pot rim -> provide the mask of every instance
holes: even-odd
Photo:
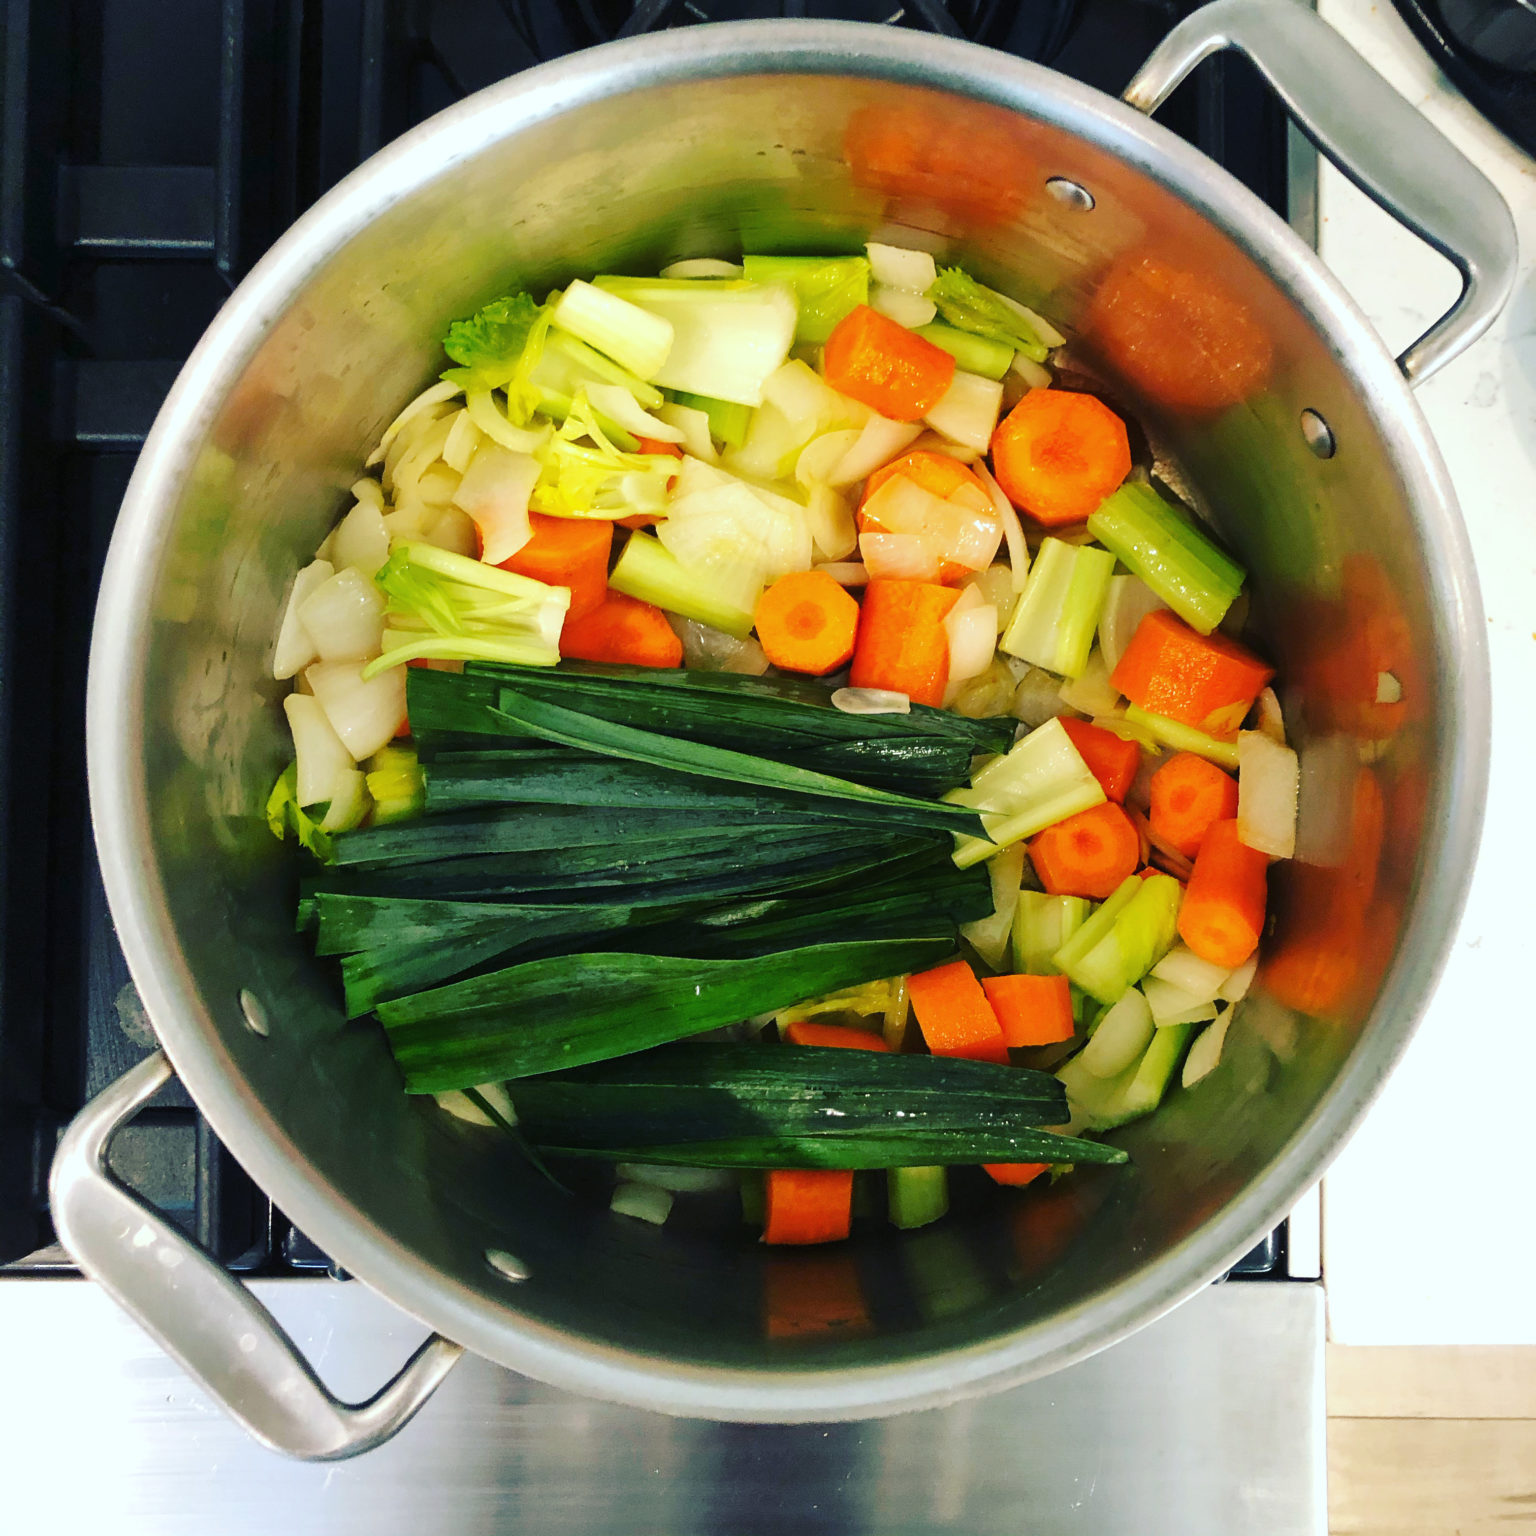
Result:
[[[328,193],[279,239],[227,301],[183,367],[142,449],[114,530],[96,611],[87,696],[89,786],[96,842],[109,903],[133,978],[174,1066],[219,1137],[259,1186],[344,1267],[418,1319],[490,1360],[561,1387],[641,1408],[691,1416],[785,1422],[864,1417],[922,1408],[1029,1380],[1081,1360],[1161,1316],[1225,1270],[1286,1215],[1352,1133],[1409,1041],[1448,951],[1470,878],[1486,788],[1490,705],[1486,639],[1471,553],[1446,472],[1414,396],[1374,330],[1318,257],[1272,210],[1202,153],[1120,101],[1048,69],[966,42],[860,23],[768,20],[710,25],[611,43],[537,67],[469,97],[385,147]],[[1175,1248],[1102,1293],[987,1342],[885,1365],[813,1370],[751,1371],[672,1362],[580,1338],[515,1316],[515,1292],[504,1306],[401,1247],[330,1187],[314,1179],[281,1125],[248,1091],[204,1007],[181,954],[152,858],[147,776],[123,767],[143,763],[142,665],[152,626],[142,573],[158,568],[177,497],[216,408],[294,296],[342,244],[448,166],[520,131],[613,95],[711,78],[779,73],[873,77],[969,97],[1054,123],[1156,179],[1251,254],[1346,367],[1404,478],[1426,540],[1445,557],[1432,565],[1429,597],[1439,628],[1435,680],[1448,711],[1413,913],[1366,1029],[1318,1104],[1265,1171]]]

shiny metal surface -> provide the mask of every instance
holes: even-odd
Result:
[[[60,1143],[50,1173],[50,1209],[60,1238],[84,1269],[198,1382],[254,1437],[268,1447],[305,1460],[330,1461],[358,1454],[389,1440],[421,1408],[464,1351],[438,1336],[420,1345],[381,1390],[354,1406],[331,1395],[272,1315],[243,1284],[116,1178],[107,1164],[112,1138],[174,1075],[165,1054],[157,1051],[104,1090],[71,1123]]]
[[[1322,1294],[1317,1287],[1282,1283],[1215,1286],[1131,1340],[1047,1381],[944,1410],[861,1423],[749,1426],[685,1421],[571,1397],[471,1357],[444,1383],[431,1407],[390,1444],[359,1462],[317,1467],[285,1461],[253,1444],[111,1304],[78,1281],[0,1281],[0,1327],[6,1339],[7,1392],[0,1394],[0,1465],[29,1469],[6,1493],[7,1530],[126,1536],[591,1536],[1121,1536],[1325,1536]],[[338,1388],[364,1390],[417,1337],[417,1325],[359,1286],[317,1281],[258,1282],[254,1289]]]
[[[1499,191],[1456,147],[1374,71],[1315,11],[1295,0],[1213,0],[1191,14],[1169,33],[1123,93],[1124,101],[1152,113],[1205,57],[1231,47],[1246,55],[1280,97],[1297,123],[1328,157],[1379,204],[1448,258],[1463,276],[1463,290],[1454,306],[1399,356],[1398,363],[1408,380],[1421,383],[1485,332],[1509,298],[1519,264],[1514,220]]]
[[[342,1264],[434,1330],[526,1375],[648,1409],[720,1419],[820,1422],[944,1404],[1060,1369],[1146,1325],[1223,1270],[1291,1207],[1356,1123],[1405,1042],[1440,966],[1480,822],[1488,725],[1483,625],[1465,541],[1440,462],[1404,378],[1362,317],[1299,239],[1233,179],[1132,109],[1054,74],[971,46],[888,29],[790,21],[699,28],[592,50],[481,93],[391,146],[316,206],[237,290],[189,362],[141,455],[109,557],[94,636],[88,721],[92,802],[108,894],[134,977],[168,1054],[222,1140],[291,1218]],[[615,1220],[511,1166],[499,1139],[406,1099],[379,1031],[343,1020],[329,980],[292,931],[291,876],[259,813],[285,750],[268,653],[285,585],[334,515],[367,444],[430,371],[444,322],[509,286],[746,248],[844,248],[874,231],[914,235],[1045,310],[1073,336],[1071,355],[1132,407],[1254,574],[1255,621],[1284,671],[1288,720],[1303,754],[1303,857],[1275,892],[1277,975],[1243,1006],[1219,1070],[1121,1137],[1136,1161],[1115,1176],[1085,1175],[938,1226],[808,1255]],[[1178,325],[1152,348],[1116,348],[1104,321],[1108,285],[1151,265],[1243,320],[1208,331]],[[1327,420],[1338,451],[1317,460],[1299,430],[1303,408]],[[1042,194],[1051,175],[1088,189],[1091,213]],[[240,995],[253,993],[272,1025],[265,1038],[245,1027]],[[513,1283],[484,1262],[488,1248],[514,1254],[527,1278]],[[1403,705],[1376,705],[1379,669],[1399,676]],[[1234,374],[1224,339],[1241,331],[1251,350]]]

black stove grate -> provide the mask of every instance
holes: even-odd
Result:
[[[0,0],[0,817],[0,1263],[35,1269],[65,1262],[46,1215],[46,1171],[59,1131],[83,1103],[153,1046],[114,936],[90,842],[83,762],[83,698],[91,614],[102,561],[135,455],[183,359],[251,262],[319,195],[390,138],[470,92],[546,59],[639,31],[764,15],[810,15],[893,24],[970,37],[1117,93],[1187,6],[1170,0],[498,0],[229,0],[194,6],[146,5],[129,0]],[[327,1258],[277,1214],[218,1143],[183,1092],[174,1085],[117,1143],[118,1171],[228,1264],[246,1271],[289,1273],[326,1268]],[[1163,119],[1227,166],[1284,215],[1287,196],[1286,129],[1279,111],[1246,64],[1231,58],[1210,62],[1164,111]],[[1276,1272],[1273,1244],[1246,1263],[1262,1274]]]

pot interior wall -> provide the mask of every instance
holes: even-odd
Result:
[[[1149,176],[1061,126],[889,80],[778,74],[715,79],[586,101],[550,99],[541,121],[420,178],[409,146],[396,162],[411,190],[394,201],[279,305],[255,354],[231,367],[197,440],[158,562],[150,654],[143,682],[144,757],[123,770],[148,776],[156,874],[205,1018],[161,1022],[171,1050],[199,1029],[310,1170],[379,1235],[438,1267],[462,1300],[510,1329],[540,1324],[599,1346],[695,1365],[773,1370],[897,1361],[1015,1333],[1124,1281],[1177,1246],[1269,1165],[1315,1108],[1359,1038],[1394,952],[1439,792],[1431,771],[1444,746],[1435,568],[1379,429],[1334,354],[1260,265]],[[821,1253],[764,1252],[744,1226],[733,1239],[618,1220],[545,1184],[502,1141],[406,1099],[378,1028],[342,1020],[336,982],[292,930],[294,870],[262,825],[261,805],[286,750],[270,648],[287,583],[321,538],[384,423],[435,371],[444,324],[496,293],[596,270],[651,270],[669,258],[750,250],[854,250],[871,232],[928,245],[1046,312],[1073,335],[1072,355],[1135,413],[1252,571],[1256,621],[1282,669],[1287,718],[1308,764],[1301,843],[1311,865],[1276,882],[1282,983],[1245,1003],[1218,1073],[1121,1138],[1135,1156],[1129,1169],[1076,1177],[1023,1194],[980,1189],[951,1223],[904,1237],[892,1232]],[[1163,332],[1152,351],[1119,351],[1095,327],[1106,272],[1147,257],[1240,309],[1270,361],[1234,385],[1218,333]],[[1321,460],[1303,442],[1302,409],[1325,416],[1338,450]],[[515,1253],[530,1277],[513,1286],[484,1262],[487,1247]],[[244,1028],[241,990],[260,998],[272,1025],[265,1040]],[[1089,189],[1091,212],[1051,195],[1053,176]],[[1378,705],[1378,672],[1394,673],[1404,702]],[[1370,818],[1384,808],[1391,830],[1379,867]],[[1156,365],[1173,356],[1198,399]]]

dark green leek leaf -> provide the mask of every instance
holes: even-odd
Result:
[[[683,1044],[518,1082],[511,1087],[520,1126],[531,1141],[553,1154],[719,1166],[865,1168],[988,1161],[1121,1162],[1125,1154],[1101,1144],[1060,1137],[1039,1128],[1067,1119],[1065,1095],[1050,1088],[1048,1074],[964,1060],[809,1047]]]
[[[887,807],[903,813],[902,820],[963,833],[980,824],[977,814],[964,808],[928,802],[703,743],[680,740],[595,717],[503,688],[499,698],[499,714],[519,729],[546,740],[695,775],[776,790]]]
[[[525,1076],[629,1054],[842,988],[920,969],[952,954],[952,939],[942,930],[930,938],[823,945],[740,960],[700,960],[645,954],[596,953],[536,960],[380,1005],[378,1011],[410,1092],[433,1092]]]

